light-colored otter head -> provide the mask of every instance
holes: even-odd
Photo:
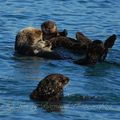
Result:
[[[16,37],[16,41],[22,42],[25,43],[26,41],[26,45],[28,43],[30,45],[37,43],[39,41],[43,41],[43,34],[41,30],[31,27],[26,27],[28,28],[25,28],[19,31]]]
[[[35,55],[41,52],[47,51],[51,51],[51,47],[52,47],[51,43],[48,41],[43,41],[43,34],[41,30],[31,27],[28,27],[23,29],[17,34],[15,44],[15,50],[19,53],[27,55]]]
[[[57,27],[55,22],[50,20],[46,21],[41,24],[41,29],[44,34],[48,34],[49,35],[50,34],[57,33]]]

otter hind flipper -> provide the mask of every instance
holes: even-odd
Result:
[[[113,35],[107,38],[107,40],[105,40],[104,44],[105,48],[112,48],[113,44],[114,46],[115,41],[117,38],[117,37],[114,33]]]

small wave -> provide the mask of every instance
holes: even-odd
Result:
[[[96,100],[100,100],[100,97],[96,96],[87,96],[79,94],[71,94],[73,95],[69,95],[64,97],[64,101],[72,102],[83,101]]]

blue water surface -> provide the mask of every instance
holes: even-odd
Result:
[[[43,120],[47,119],[52,120],[95,120],[120,120],[120,48],[120,1],[118,0],[33,0],[0,0],[0,120]],[[75,33],[79,31],[83,32],[85,35],[94,40],[99,39],[104,41],[108,37],[113,34],[117,34],[117,40],[113,47],[109,53],[107,58],[105,62],[98,64],[94,66],[85,66],[75,65],[72,61],[68,60],[49,60],[41,58],[34,57],[14,56],[14,47],[15,37],[18,31],[23,28],[30,26],[34,27],[39,28],[42,22],[49,19],[56,21],[59,30],[67,29],[70,37],[75,37]],[[65,96],[63,103],[50,105],[47,103],[44,104],[40,103],[36,103],[29,99],[29,95],[32,91],[37,85],[41,79],[52,73],[60,73],[65,75],[69,77],[70,81],[66,88],[64,92]],[[82,99],[81,96],[88,96],[88,98]],[[89,99],[92,97],[94,99]]]

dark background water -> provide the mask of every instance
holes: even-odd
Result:
[[[61,119],[65,120],[69,119],[80,120],[115,120],[120,119],[120,56],[120,40],[120,0],[54,0],[42,0],[44,1],[36,0],[24,0],[24,2],[17,0],[0,0],[0,66],[0,120],[14,120],[18,119],[31,120],[35,119],[36,120],[50,119],[52,120],[57,119]],[[62,61],[60,60],[47,60],[40,58],[34,57],[30,57],[14,56],[14,45],[15,37],[18,31],[23,28],[30,26],[34,27],[39,28],[42,22],[49,19],[53,20],[57,23],[59,30],[67,29],[69,33],[69,36],[74,38],[76,31],[80,31],[87,35],[90,39],[99,39],[104,40],[108,37],[113,33],[117,35],[117,40],[115,44],[109,54],[105,62],[92,67],[75,65],[71,61],[67,60]],[[55,105],[51,106],[46,104],[42,105],[34,102],[29,99],[29,95],[36,86],[40,80],[50,73],[61,73],[69,77],[70,81],[69,85],[65,89],[65,99],[63,103],[59,105]],[[95,96],[93,99],[81,100],[81,95],[86,96]]]

